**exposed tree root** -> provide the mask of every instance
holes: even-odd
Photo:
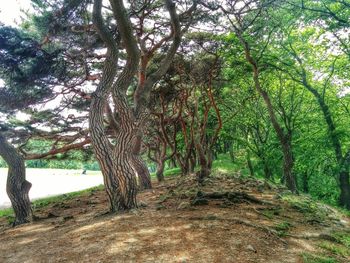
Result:
[[[199,191],[198,190],[196,198],[205,199],[225,199],[230,201],[234,203],[237,203],[248,202],[263,205],[274,205],[270,202],[258,199],[255,197],[246,193],[247,192],[216,192],[206,193]]]

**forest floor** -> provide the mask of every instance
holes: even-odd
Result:
[[[9,227],[6,217],[0,218],[0,262],[134,262],[235,262],[239,263],[254,262],[314,262],[350,262],[350,218],[331,207],[316,202],[305,196],[295,196],[290,194],[283,188],[259,180],[218,174],[206,180],[204,186],[197,185],[195,176],[167,178],[166,182],[161,184],[154,182],[154,189],[140,192],[138,196],[140,208],[123,214],[107,214],[108,204],[105,191],[97,190],[35,210],[36,222],[13,228]]]

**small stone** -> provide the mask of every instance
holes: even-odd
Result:
[[[251,245],[248,245],[246,248],[246,249],[255,253],[257,252],[255,248]]]

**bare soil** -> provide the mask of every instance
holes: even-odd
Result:
[[[282,190],[260,181],[236,177],[216,176],[206,181],[204,186],[198,187],[194,175],[184,178],[170,178],[163,184],[154,183],[154,189],[140,192],[138,196],[140,208],[123,214],[109,214],[107,198],[104,191],[98,191],[34,211],[38,219],[33,223],[13,228],[8,226],[6,219],[0,219],[0,262],[36,262],[187,262],[236,262],[240,263],[257,262],[303,262],[302,253],[319,254],[327,253],[318,246],[322,239],[328,239],[331,232],[349,229],[349,220],[330,207],[323,208],[328,212],[325,216],[313,215],[278,198]],[[193,205],[194,200],[200,199],[198,192],[202,193],[243,192],[263,202],[259,204],[245,199],[230,200],[226,199],[208,199],[207,204]],[[350,258],[346,256],[336,256],[338,262],[350,262]]]

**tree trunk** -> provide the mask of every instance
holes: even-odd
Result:
[[[303,190],[304,193],[309,193],[309,189],[308,178],[308,171],[304,171],[302,174],[302,178]]]
[[[250,153],[248,150],[246,156],[247,164],[251,177],[254,177],[254,170],[252,162],[251,163]]]
[[[199,184],[203,184],[205,178],[209,177],[209,176],[211,172],[210,168],[210,164],[209,164],[203,149],[201,145],[199,143],[195,143],[195,147],[197,151],[199,160],[200,170],[197,175],[198,175],[198,182]]]
[[[158,182],[160,182],[164,181],[164,168],[165,164],[164,161],[160,160],[157,163],[157,168],[156,175]]]
[[[19,154],[13,146],[8,143],[4,137],[0,133],[0,154],[5,161],[8,165],[8,173],[6,190],[12,205],[15,215],[15,220],[13,225],[18,225],[32,221],[32,217],[33,215],[30,202],[29,195],[29,191],[31,187],[31,182],[26,181],[25,166],[24,158]]]
[[[133,154],[132,157],[132,162],[135,174],[138,176],[139,181],[140,189],[152,189],[151,179],[149,171],[147,167],[141,157],[138,155]]]
[[[140,183],[140,189],[151,189],[152,187],[150,174],[148,169],[145,163],[142,159],[140,155],[141,150],[142,138],[142,132],[139,132],[136,138],[133,148],[133,152],[131,157],[135,174],[137,175]]]
[[[298,192],[297,191],[296,184],[296,180],[292,171],[294,163],[292,152],[291,137],[291,131],[287,131],[290,132],[286,134],[278,121],[276,114],[269,95],[262,87],[260,81],[260,74],[257,62],[252,56],[250,47],[247,41],[246,42],[239,31],[240,30],[235,30],[237,36],[241,42],[243,46],[245,53],[246,60],[250,63],[253,69],[253,76],[254,84],[255,88],[259,94],[263,99],[268,111],[269,117],[276,134],[281,146],[284,158],[283,169],[283,177],[285,178],[288,189],[294,193]]]
[[[350,188],[349,175],[349,171],[344,170],[340,172],[340,175],[339,180],[341,193],[340,194],[339,202],[341,206],[346,208],[346,209],[350,210]]]
[[[294,163],[291,146],[291,142],[289,141],[284,141],[282,145],[283,157],[283,172],[285,179],[286,185],[290,191],[294,192],[292,193],[297,193],[297,189],[295,175],[294,177],[293,170]]]

